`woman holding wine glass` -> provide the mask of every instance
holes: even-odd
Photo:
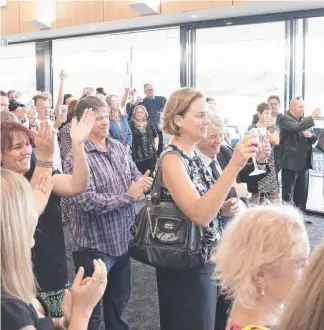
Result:
[[[268,159],[268,164],[270,169],[270,173],[258,182],[258,192],[252,193],[252,203],[259,204],[261,200],[261,197],[266,197],[272,202],[279,202],[279,187],[276,174],[275,167],[274,154],[273,147],[279,144],[279,134],[277,126],[273,122],[271,118],[271,106],[267,103],[260,103],[257,107],[258,123],[253,124],[249,127],[249,131],[255,132],[258,136],[261,144],[267,137],[271,145],[272,149],[271,154]]]

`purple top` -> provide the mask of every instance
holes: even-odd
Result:
[[[136,181],[142,176],[135,164],[127,153],[125,147],[119,142],[108,137],[106,141],[109,152],[103,151],[89,140],[85,142],[85,149],[90,170],[90,185],[87,191],[77,196],[68,199],[70,220],[70,228],[72,233],[73,251],[79,251],[83,249],[94,249],[108,254],[112,256],[120,256],[127,251],[129,242],[131,238],[130,229],[131,224],[134,222],[136,211],[133,198],[128,191],[132,181]],[[72,174],[73,162],[71,152],[66,158],[64,162],[65,173]]]

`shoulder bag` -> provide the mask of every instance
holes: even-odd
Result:
[[[151,200],[140,210],[135,219],[135,224],[130,228],[133,238],[129,246],[129,253],[132,258],[138,261],[148,265],[160,268],[178,271],[192,269],[200,267],[204,265],[208,262],[207,252],[202,247],[202,242],[204,234],[204,228],[196,224],[186,217],[183,213],[172,200],[160,201],[161,192],[162,170],[161,163],[163,156],[167,153],[173,153],[177,154],[181,157],[177,151],[166,151],[161,154],[156,175],[152,187]]]

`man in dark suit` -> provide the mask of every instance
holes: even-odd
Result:
[[[207,137],[199,142],[197,146],[200,152],[200,156],[205,166],[214,179],[216,181],[231,159],[233,154],[233,149],[227,145],[222,145],[223,141],[223,136],[225,129],[223,121],[216,113],[209,111],[208,114],[210,121],[207,130]],[[224,225],[236,214],[242,210],[247,208],[246,199],[246,193],[242,192],[240,186],[238,185],[232,187],[221,209],[222,219]],[[257,186],[257,181],[261,180],[270,170],[266,164],[266,160],[269,156],[271,152],[271,148],[269,142],[265,141],[262,148],[258,153],[256,158],[260,168],[262,169],[266,169],[267,173],[257,176],[248,176],[254,170],[254,166],[252,162],[248,162],[246,166],[241,171],[237,179],[237,182],[248,182],[252,180]],[[220,293],[218,293],[215,327],[215,330],[225,330],[227,319],[227,312],[230,307],[231,302],[225,299],[225,297]]]
[[[290,110],[284,115],[279,118],[278,123],[280,131],[280,164],[282,171],[282,197],[283,201],[293,204],[301,210],[305,212],[308,194],[309,171],[312,167],[312,144],[316,142],[316,137],[307,130],[315,125],[314,119],[318,117],[320,113],[320,109],[315,109],[310,116],[303,118],[304,110],[304,101],[300,98],[293,98],[290,103]],[[312,223],[307,219],[305,219],[306,223]]]
[[[163,110],[164,107],[166,102],[166,98],[162,96],[155,96],[155,92],[152,84],[146,83],[144,86],[144,92],[146,96],[141,104],[143,104],[147,110],[149,118],[151,121],[155,126],[157,130],[159,137],[158,155],[160,155],[163,149],[164,144],[163,143],[163,134],[161,130],[160,121],[160,115]]]

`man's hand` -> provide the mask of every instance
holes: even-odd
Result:
[[[227,217],[234,216],[238,213],[239,209],[238,199],[235,197],[233,197],[224,202],[222,207],[221,209],[222,215]]]
[[[96,118],[91,108],[89,109],[85,109],[85,110],[79,122],[77,122],[76,118],[72,118],[72,122],[70,134],[72,141],[73,145],[82,145],[87,139],[94,125]]]
[[[265,139],[262,144],[257,153],[256,158],[257,162],[263,163],[267,160],[271,153],[272,149],[268,139]]]
[[[145,173],[139,180],[142,181],[144,189],[144,193],[148,192],[150,190],[153,183],[153,178],[152,178],[148,175],[150,175],[150,170],[147,170]]]
[[[312,138],[313,136],[314,135],[310,132],[306,130],[300,133],[306,138]]]
[[[137,182],[132,182],[132,183],[129,189],[129,192],[132,196],[135,202],[136,201],[137,201],[144,192],[144,187],[143,183],[140,178]]]
[[[313,118],[314,119],[318,117],[321,113],[321,109],[319,108],[317,108],[313,110],[311,115]]]

